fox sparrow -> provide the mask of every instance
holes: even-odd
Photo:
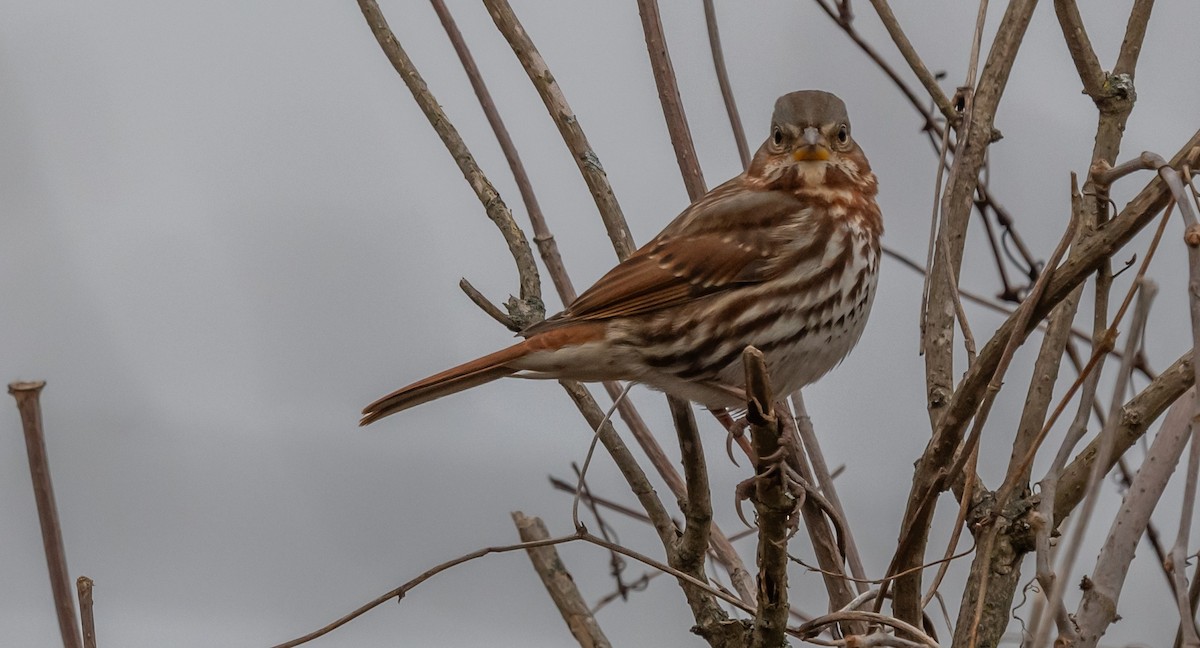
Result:
[[[523,331],[524,341],[414,383],[365,407],[362,425],[413,406],[509,375],[589,381],[632,380],[712,408],[745,407],[742,349],[751,344],[763,352],[775,392],[784,395],[814,381],[838,364],[859,340],[873,300],[880,257],[881,214],[875,200],[877,181],[863,152],[852,137],[844,102],[830,93],[809,90],[783,95],[775,104],[770,134],[744,173],[715,188],[689,206],[657,236],[601,278],[560,313]]]

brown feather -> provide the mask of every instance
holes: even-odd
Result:
[[[420,404],[504,377],[511,375],[518,370],[504,365],[524,355],[527,351],[525,341],[444,371],[399,389],[366,406],[359,424],[364,426],[382,418]]]
[[[603,326],[588,323],[545,332],[501,350],[446,370],[406,386],[379,399],[364,408],[360,426],[364,426],[385,417],[412,407],[511,375],[529,367],[521,366],[521,360],[531,354],[559,349],[568,346],[579,345],[601,338],[603,334]]]
[[[659,311],[738,286],[765,281],[784,269],[770,262],[779,250],[778,228],[803,210],[805,205],[788,192],[764,190],[746,192],[742,178],[738,177],[718,187],[685,210],[657,236],[609,272],[583,293],[563,312],[526,330],[525,334],[537,333],[575,322],[607,320]],[[730,219],[738,220],[739,228],[729,229]]]

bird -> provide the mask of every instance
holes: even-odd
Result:
[[[774,393],[788,394],[817,380],[842,361],[861,338],[876,291],[883,225],[877,201],[878,182],[863,151],[854,138],[844,102],[832,93],[804,89],[777,98],[768,136],[743,172],[697,199],[651,240],[617,265],[557,314],[525,329],[519,343],[422,379],[377,400],[363,409],[362,426],[408,408],[507,376],[639,383],[715,410],[746,408],[742,351],[750,344],[763,352]]]

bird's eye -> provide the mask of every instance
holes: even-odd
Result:
[[[844,124],[841,124],[837,135],[838,141],[843,144],[847,142],[849,138],[848,125]]]
[[[772,142],[777,146],[782,144],[783,138],[783,134],[780,128],[777,126],[773,128],[772,138]]]

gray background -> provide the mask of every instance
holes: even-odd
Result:
[[[507,343],[510,336],[457,292],[462,275],[497,301],[517,288],[505,246],[379,49],[353,2],[290,1],[167,3],[137,0],[43,3],[5,1],[0,11],[0,378],[49,380],[43,399],[49,450],[72,573],[95,578],[98,635],[107,646],[262,646],[306,633],[442,561],[485,545],[513,542],[510,509],[545,516],[554,534],[570,531],[570,498],[548,488],[546,474],[567,475],[586,450],[589,431],[555,384],[505,381],[415,409],[364,430],[355,427],[360,406],[395,387]],[[888,244],[923,259],[935,165],[915,114],[893,87],[813,4],[773,2],[719,6],[728,65],[753,145],[762,140],[774,97],[797,88],[824,88],[842,95],[881,181]],[[913,462],[928,437],[917,335],[920,277],[887,260],[872,320],[858,350],[806,395],[831,464],[846,464],[840,492],[872,575],[882,575],[894,543]],[[514,7],[556,75],[606,169],[638,241],[647,240],[687,203],[656,98],[634,3],[517,2]],[[991,185],[1040,259],[1049,254],[1066,219],[1068,171],[1086,171],[1095,123],[1048,2],[1037,9],[997,121],[1006,138],[992,149]],[[458,567],[313,645],[568,645],[570,638],[523,555],[509,553]],[[584,186],[523,72],[481,7],[459,1],[451,5],[507,120],[578,288],[595,281],[615,260]],[[0,419],[0,644],[54,646],[57,636],[18,418],[10,403]],[[1137,76],[1140,101],[1126,133],[1124,157],[1148,148],[1169,157],[1197,126],[1194,34],[1200,7],[1175,0],[1156,7]],[[398,36],[510,206],[524,218],[511,177],[431,8],[417,1],[383,4]],[[740,171],[714,79],[699,3],[665,2],[663,18],[705,177],[713,186]],[[659,578],[643,593],[604,609],[598,619],[618,645],[700,645],[675,584]],[[929,67],[949,71],[948,93],[965,74],[974,3],[948,1],[895,7]],[[1160,369],[1188,348],[1184,259],[1176,221],[1151,271],[1163,290],[1149,326],[1149,358]],[[1109,640],[1162,645],[1172,637],[1169,591],[1143,548]],[[1033,347],[1020,353],[989,426],[983,454],[1006,459]],[[716,423],[701,415],[715,482],[717,519],[730,534],[741,528],[732,510],[732,485],[748,473],[727,463]],[[1111,66],[1123,31],[1125,4],[1082,3],[1101,60]],[[589,601],[611,591],[605,552],[574,545],[561,550]],[[975,223],[963,285],[990,294],[998,287]],[[821,578],[796,570],[793,593],[808,611],[821,612]],[[596,491],[630,501],[609,461],[600,457],[590,477]],[[670,447],[662,397],[635,389],[632,396]],[[857,26],[900,69],[904,68],[865,3]],[[654,556],[661,552],[648,529],[621,522],[621,540]],[[972,323],[982,341],[1000,318],[971,307]],[[953,507],[945,506],[929,553],[941,555]],[[1116,188],[1119,205],[1147,180],[1145,174]],[[1178,500],[1156,518],[1173,537]],[[1002,461],[980,467],[993,487],[1003,473]],[[1092,526],[1093,538],[1106,531],[1110,506]],[[955,591],[965,558],[946,588]]]

